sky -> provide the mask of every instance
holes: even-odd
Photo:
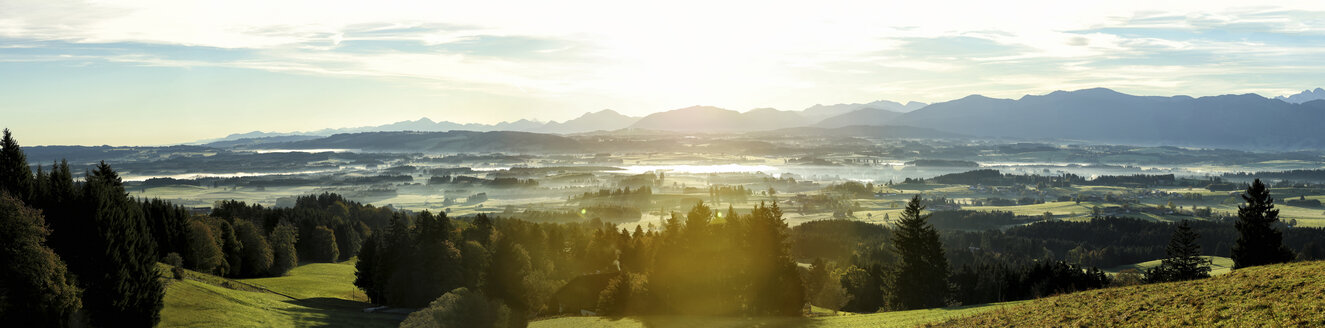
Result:
[[[118,1],[0,0],[0,126],[12,129],[22,145],[155,145],[187,142],[252,131],[302,131],[381,124],[424,117],[463,123],[492,123],[522,119],[565,120],[605,108],[635,116],[695,105],[710,105],[742,111],[765,107],[796,111],[815,104],[860,103],[878,100],[940,102],[974,94],[1005,98],[1101,86],[1136,95],[1209,95],[1255,93],[1275,97],[1325,85],[1325,1],[468,1]]]

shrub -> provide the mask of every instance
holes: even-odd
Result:
[[[183,279],[184,273],[182,267],[183,259],[178,253],[172,252],[167,254],[165,258],[163,259],[165,263],[171,266],[171,271],[174,277],[174,279],[178,280]]]
[[[525,323],[506,306],[495,300],[489,298],[477,291],[471,291],[466,288],[458,288],[443,295],[430,303],[428,307],[410,314],[399,327],[406,328],[461,327],[524,327]]]

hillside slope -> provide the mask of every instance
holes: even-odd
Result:
[[[1233,260],[1227,257],[1213,256],[1201,256],[1204,258],[1211,260],[1211,275],[1220,275],[1230,273],[1234,264]],[[1139,272],[1144,272],[1149,269],[1159,266],[1163,259],[1158,259],[1149,261],[1112,267],[1103,269],[1107,273],[1115,274],[1128,269],[1133,269]]]
[[[1024,302],[1025,301],[973,305],[944,308],[899,311],[865,314],[846,314],[835,316],[801,317],[765,317],[761,318],[693,316],[653,316],[631,317],[614,320],[602,317],[584,316],[565,317],[539,320],[531,322],[529,328],[596,327],[631,328],[643,327],[658,328],[723,327],[877,327],[885,328],[894,327],[908,327],[972,315]]]
[[[353,278],[353,262],[309,264],[299,266],[283,277],[237,280],[228,279],[186,270],[184,280],[167,279],[165,302],[158,327],[394,327],[404,318],[402,314],[364,313],[363,309],[373,305],[357,301],[364,297],[345,288]],[[163,277],[174,277],[166,265],[162,264]]]
[[[968,327],[1162,326],[1208,327],[1213,326],[1244,327],[1269,326],[1325,326],[1325,279],[1321,279],[1325,268],[1325,260],[1248,268],[1203,280],[1104,289],[1050,297],[942,323],[937,326]]]

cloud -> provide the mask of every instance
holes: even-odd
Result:
[[[968,1],[883,2],[833,1],[818,3],[679,1],[648,3],[586,1],[455,4],[423,1],[326,3],[319,1],[235,1],[208,3],[167,1],[82,2],[10,0],[0,6],[1,60],[99,60],[159,67],[230,67],[288,73],[378,79],[427,87],[533,99],[556,99],[566,113],[596,108],[604,98],[624,103],[611,106],[641,113],[679,104],[707,103],[740,109],[770,106],[793,109],[815,103],[860,102],[878,99],[941,101],[971,93],[1006,96],[1082,86],[1113,86],[1149,93],[1208,93],[1253,88],[1262,92],[1314,87],[1294,72],[1322,73],[1320,43],[1325,40],[1325,2],[1297,1],[1250,7],[1235,1],[1122,1],[1100,2],[1032,1],[996,2]]]

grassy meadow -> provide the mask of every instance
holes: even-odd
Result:
[[[631,328],[639,327],[662,328],[724,327],[910,327],[923,324],[959,318],[1025,302],[1019,301],[943,308],[888,312],[869,314],[847,314],[797,318],[749,318],[727,317],[685,316],[646,316],[611,319],[600,317],[565,317],[540,320],[529,323],[531,328],[561,328],[586,327]]]
[[[287,276],[270,278],[233,280],[186,270],[184,279],[175,280],[167,265],[161,265],[164,278],[167,282],[165,304],[161,313],[162,319],[158,327],[396,327],[403,316],[396,314],[366,313],[362,309],[372,306],[361,301],[362,295],[345,290],[345,286],[352,287],[354,269],[352,261],[337,263],[304,264],[289,272]]]
[[[1201,256],[1204,258],[1211,260],[1211,275],[1220,275],[1230,273],[1234,264],[1231,258],[1216,256]],[[1144,272],[1148,269],[1159,266],[1162,260],[1154,260],[1150,261],[1102,269],[1109,273],[1115,274],[1128,269],[1134,269],[1140,272]]]
[[[1248,268],[1201,280],[1102,289],[1043,298],[933,325],[945,327],[1055,327],[1116,326],[1211,327],[1304,327],[1325,325],[1325,280],[1321,279],[1321,272],[1325,272],[1325,261],[1313,261]]]

